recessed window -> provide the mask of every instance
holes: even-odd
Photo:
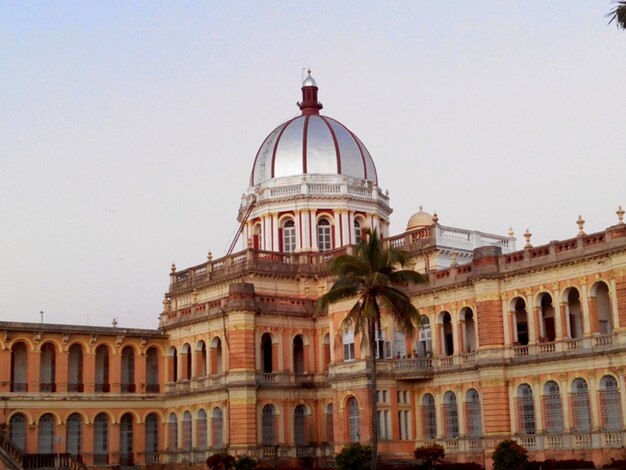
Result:
[[[295,252],[296,246],[296,233],[295,222],[292,220],[288,220],[284,223],[282,232],[283,240],[283,251],[289,253]]]
[[[321,218],[318,222],[317,229],[318,243],[318,247],[319,251],[327,251],[332,249],[332,228],[329,220],[325,218]]]

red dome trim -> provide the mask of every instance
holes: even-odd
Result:
[[[303,174],[307,174],[307,147],[308,127],[310,115],[306,115],[303,127],[303,139],[302,162],[302,166]]]
[[[320,115],[320,117],[324,123],[325,123],[328,128],[332,138],[334,144],[336,156],[337,168],[337,173],[341,175],[341,158],[340,151],[336,135],[334,131],[329,123],[326,118],[326,117]]]
[[[364,175],[364,179],[368,179],[368,175],[366,162],[364,153],[362,148],[362,144],[352,131],[346,127],[347,130],[350,134],[354,140],[359,150],[361,156],[363,167]]]

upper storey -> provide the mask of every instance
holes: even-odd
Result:
[[[256,156],[250,180],[251,187],[276,178],[301,175],[343,175],[378,184],[376,169],[370,154],[359,138],[341,123],[331,118],[318,114],[323,105],[318,101],[318,86],[309,73],[302,86],[302,102],[298,103],[302,114],[283,123],[271,132],[262,144]]]

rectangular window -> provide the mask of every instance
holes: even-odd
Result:
[[[407,390],[400,390],[398,391],[397,392],[397,400],[398,404],[407,404],[409,403],[408,399],[409,395]]]
[[[377,403],[388,403],[388,391],[386,390],[378,390],[377,393]]]
[[[387,440],[391,439],[390,424],[390,415],[389,410],[379,410],[378,415],[379,439],[383,440]]]
[[[411,440],[410,423],[410,410],[401,410],[398,412],[399,432],[399,436],[400,440]]]
[[[354,332],[345,332],[343,336],[344,361],[350,361],[355,359],[355,349],[354,336]]]

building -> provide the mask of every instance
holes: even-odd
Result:
[[[621,207],[615,225],[600,233],[586,234],[581,218],[577,237],[533,247],[530,233],[524,234],[525,246],[518,250],[512,233],[502,236],[445,226],[421,208],[408,222],[405,233],[389,236],[389,196],[379,186],[373,159],[359,138],[338,121],[320,114],[317,85],[309,73],[302,86],[301,114],[275,128],[260,146],[238,216],[244,249],[182,270],[173,266],[158,328],[149,330],[0,322],[1,461],[9,468],[56,465],[62,457],[68,466],[138,465],[201,466],[208,455],[220,450],[262,458],[272,463],[327,459],[348,442],[369,440],[368,350],[353,333],[339,328],[350,303],[333,305],[328,312],[317,312],[316,299],[332,285],[326,263],[338,254],[350,252],[368,228],[377,228],[388,244],[409,252],[414,268],[428,276],[429,283],[411,288],[412,299],[422,314],[421,327],[415,338],[404,337],[386,318],[377,339],[380,451],[386,459],[410,459],[415,446],[440,442],[450,460],[486,463],[497,442],[511,436],[527,448],[533,458],[586,458],[601,463],[623,456],[626,394],[622,392],[626,362],[626,228]]]

